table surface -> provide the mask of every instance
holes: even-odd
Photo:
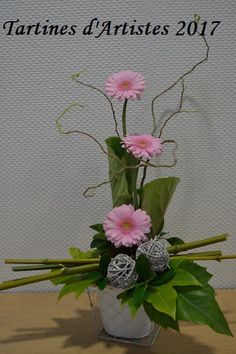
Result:
[[[150,348],[105,341],[96,338],[94,325],[88,299],[86,295],[82,295],[78,300],[72,294],[64,298],[57,304],[57,293],[24,293],[12,294],[0,293],[0,354],[7,354],[76,354],[81,353],[98,354],[103,353],[116,354],[120,353],[125,354],[140,354],[144,352],[148,353],[167,354],[231,354],[236,353],[236,338],[217,334],[207,327],[188,323],[181,323],[181,334],[175,332],[171,330],[161,330],[154,345]],[[235,336],[236,336],[236,290],[217,290],[217,298],[224,313]]]

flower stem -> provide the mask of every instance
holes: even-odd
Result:
[[[69,268],[64,268],[57,270],[52,271],[48,273],[17,279],[6,281],[0,284],[0,291],[9,289],[34,283],[49,280],[58,277],[62,275],[68,275],[81,274],[91,272],[98,270],[99,266],[99,264],[93,264],[89,265],[86,265]]]
[[[126,122],[126,114],[128,99],[125,99],[123,107],[122,116],[122,124],[123,132],[123,136],[126,136],[127,135]]]
[[[139,208],[138,207],[138,195],[137,190],[136,179],[133,178],[132,188],[133,192],[133,204],[135,209]]]
[[[167,250],[170,254],[176,254],[183,251],[196,248],[201,247],[219,242],[221,242],[227,240],[228,236],[227,234],[224,234],[217,236],[201,240],[198,240],[193,242],[177,245],[168,247]]]

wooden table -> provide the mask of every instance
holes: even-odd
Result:
[[[218,300],[230,325],[231,329],[235,336],[234,338],[218,334],[205,326],[194,325],[190,323],[182,323],[181,328],[182,334],[175,333],[174,331],[161,329],[155,344],[150,348],[142,347],[99,340],[96,338],[92,316],[88,300],[86,294],[76,300],[74,296],[70,296],[66,297],[57,303],[57,293],[24,293],[12,294],[0,293],[0,354],[76,354],[80,353],[99,354],[107,353],[112,354],[139,354],[144,353],[171,354],[232,354],[236,353],[236,290],[218,290]]]

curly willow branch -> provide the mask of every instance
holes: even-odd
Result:
[[[97,189],[106,184],[108,184],[118,175],[124,171],[128,169],[136,169],[142,167],[145,169],[149,166],[155,168],[162,168],[160,167],[168,168],[173,167],[176,165],[177,161],[176,153],[178,146],[175,140],[165,140],[161,143],[164,144],[170,143],[174,144],[174,147],[172,151],[173,157],[173,162],[170,164],[153,164],[148,162],[150,161],[139,160],[143,163],[141,163],[137,165],[126,166],[115,173],[113,175],[110,179],[102,182],[94,186],[91,186],[86,189],[83,193],[83,194],[86,198],[89,197],[94,197]],[[141,183],[141,188],[142,186],[142,181]]]
[[[110,182],[118,175],[124,171],[128,169],[134,169],[145,166],[142,164],[138,164],[140,165],[132,166],[127,166],[116,172],[111,178],[111,179],[104,181],[94,186],[88,187],[83,193],[83,194],[86,198],[89,197],[94,197],[97,189],[102,186],[106,184],[112,183]],[[91,195],[90,193],[91,191]]]
[[[174,145],[174,147],[172,151],[173,158],[173,162],[170,164],[153,164],[148,161],[143,161],[141,160],[144,164],[143,174],[140,185],[140,189],[142,189],[143,188],[146,177],[147,169],[148,167],[159,168],[169,168],[174,167],[177,163],[177,154],[178,145],[176,141],[171,139],[167,139],[169,140],[164,140],[162,143],[163,145],[169,143],[175,144]]]
[[[85,83],[77,79],[79,75],[80,74],[76,74],[71,76],[72,80],[73,80],[79,84],[83,86],[88,87],[98,92],[103,95],[108,102],[109,102],[111,109],[113,118],[115,125],[115,131],[117,135],[118,136],[120,137],[118,130],[118,123],[117,121],[115,112],[113,104],[109,97],[101,90],[90,84]]]
[[[155,168],[170,168],[175,166],[177,162],[177,158],[176,154],[178,147],[178,145],[176,141],[172,139],[167,139],[169,140],[164,140],[162,143],[163,145],[167,143],[171,143],[174,144],[174,147],[172,151],[173,158],[173,162],[170,164],[155,164],[148,162],[150,161],[145,161],[141,160],[143,163],[142,167],[143,166],[147,167],[149,166]]]
[[[60,133],[66,135],[75,134],[79,134],[87,136],[98,144],[101,149],[103,153],[112,158],[117,160],[118,161],[124,166],[124,165],[119,158],[112,154],[108,153],[101,143],[92,135],[86,132],[81,131],[76,129],[77,130],[73,130],[65,131],[62,126],[61,121],[65,114],[69,112],[72,108],[78,107],[80,108],[84,108],[84,106],[77,103],[72,103],[66,108],[56,120],[56,124],[58,129]]]
[[[208,60],[209,52],[209,46],[204,36],[201,36],[206,46],[206,52],[205,57],[194,65],[193,66],[193,67],[181,76],[170,86],[158,95],[153,98],[151,105],[151,109],[153,120],[153,128],[152,135],[154,135],[156,131],[157,128],[155,111],[154,108],[155,101],[163,95],[169,91],[173,88],[188,75],[192,73],[198,66],[202,64]],[[168,122],[170,119],[171,118],[168,118]],[[171,119],[173,117],[172,115]],[[164,125],[166,125],[165,122]]]
[[[182,113],[183,99],[184,92],[185,90],[184,79],[182,79],[181,82],[182,88],[180,98],[179,104],[179,108],[168,117],[163,124],[160,129],[160,131],[158,137],[160,138],[162,134],[164,129],[169,121],[176,115],[180,113]]]

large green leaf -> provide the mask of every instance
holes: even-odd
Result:
[[[164,285],[153,288],[153,290],[150,294],[147,299],[147,302],[151,303],[154,308],[160,312],[164,313],[173,318],[174,320],[176,317],[176,302],[177,294],[175,290],[172,286],[167,285]]]
[[[143,189],[142,209],[146,211],[150,215],[152,223],[153,235],[159,234],[163,226],[164,216],[168,205],[175,190],[178,183],[179,183],[180,179],[176,177],[168,177],[166,178],[160,178],[153,181],[145,185]]]
[[[187,271],[187,269],[185,270],[178,268],[177,272],[176,272],[174,277],[172,278],[168,284],[174,287],[179,286],[196,286],[201,287],[202,285],[196,278],[193,274]]]
[[[202,286],[193,275],[182,269],[178,269],[173,277],[169,281],[167,280],[166,284],[160,285],[152,288],[151,292],[147,299],[147,301],[151,303],[155,309],[166,314],[175,319],[176,317],[176,305],[177,293],[175,289],[176,286],[183,286],[181,287],[190,286]]]
[[[120,142],[120,138],[116,137],[111,137],[106,140],[107,148],[109,154],[115,156],[116,158],[109,156],[108,155],[109,171],[109,176],[111,180],[110,184],[111,186],[111,190],[113,203],[113,207],[119,206],[123,204],[127,204],[132,203],[132,197],[129,192],[129,188],[127,179],[126,170],[120,171],[124,168],[123,164],[121,160],[122,156],[125,154],[125,150],[121,146]]]
[[[201,266],[197,264],[192,261],[186,260],[184,260],[179,266],[180,269],[185,270],[190,273],[203,285],[208,285],[208,283],[212,276],[213,275],[209,273],[206,268]]]
[[[158,324],[162,327],[165,328],[169,327],[179,332],[179,328],[178,321],[173,319],[173,318],[164,313],[160,312],[154,308],[151,304],[145,301],[143,305],[146,312],[150,319],[150,320]]]
[[[83,279],[72,281],[68,283],[65,284],[60,291],[58,296],[58,300],[59,300],[64,296],[70,293],[75,293],[78,298],[90,285],[95,283],[101,276],[100,273],[96,272],[92,273],[90,273],[86,275]]]
[[[182,292],[178,292],[177,299],[177,318],[180,320],[190,321],[194,323],[205,324],[211,327],[216,332],[228,335],[232,335],[231,331],[215,299],[214,292],[210,286],[204,286],[204,287],[188,291],[184,291],[181,287]]]

